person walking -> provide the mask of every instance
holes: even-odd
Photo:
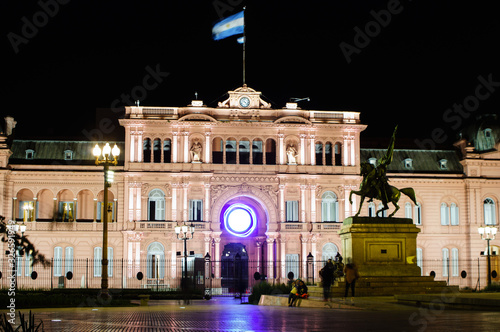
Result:
[[[345,298],[347,298],[349,288],[351,288],[351,296],[352,294],[351,302],[353,302],[353,298],[355,295],[355,286],[356,280],[360,278],[357,267],[354,263],[349,263],[345,265],[344,270],[345,280],[346,284],[345,289]]]
[[[323,288],[324,302],[328,301],[331,286],[334,281],[335,276],[334,278],[335,267],[332,261],[332,259],[328,259],[328,261],[320,272],[322,279]]]

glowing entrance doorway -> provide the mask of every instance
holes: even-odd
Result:
[[[240,293],[245,291],[248,286],[248,254],[244,245],[240,243],[228,243],[224,248],[221,259],[222,266],[221,271],[222,280],[221,281],[221,286],[227,289],[229,293]]]

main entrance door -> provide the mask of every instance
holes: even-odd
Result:
[[[225,245],[222,253],[221,262],[221,285],[223,289],[227,289],[227,293],[238,294],[245,292],[248,286],[248,254],[244,245],[240,243],[230,243]]]

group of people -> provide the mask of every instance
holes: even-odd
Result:
[[[344,276],[345,282],[345,292],[344,297],[347,298],[349,289],[351,289],[351,294],[353,298],[355,295],[355,288],[356,280],[360,278],[357,267],[354,263],[343,264],[341,255],[338,252],[334,262],[330,258],[325,265],[320,271],[320,276],[322,280],[323,288],[324,301],[328,301],[331,286],[334,282],[336,277]],[[299,278],[292,283],[292,289],[289,295],[288,302],[289,307],[293,307],[298,299],[305,299],[309,296],[306,284]]]
[[[354,263],[343,264],[343,259],[339,252],[335,258],[335,264],[330,258],[325,265],[320,271],[320,275],[322,279],[323,289],[324,301],[328,301],[331,286],[334,282],[336,277],[344,276],[345,282],[345,292],[344,297],[347,297],[349,288],[351,289],[351,294],[353,298],[355,294],[355,285],[356,281],[359,277],[358,269]]]

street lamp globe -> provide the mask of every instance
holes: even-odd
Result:
[[[106,143],[104,147],[103,146],[102,154],[104,158],[108,158],[110,156],[111,152],[111,148],[109,144],[110,143]]]
[[[118,157],[120,155],[120,151],[119,147],[115,144],[111,152],[112,152],[113,157]]]
[[[97,158],[101,155],[101,150],[98,144],[97,143],[93,149],[93,156]]]

